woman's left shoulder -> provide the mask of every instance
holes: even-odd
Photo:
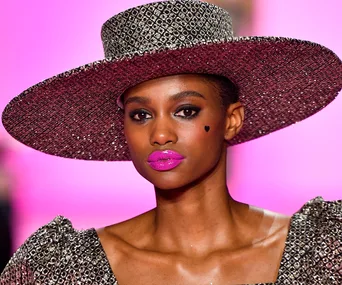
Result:
[[[315,224],[317,223],[321,225],[330,226],[336,225],[341,227],[342,219],[342,200],[327,201],[320,197],[316,197],[308,202],[295,214],[304,219]]]
[[[318,197],[306,203],[298,212],[293,215],[288,240],[287,255],[292,257],[292,262],[293,268],[297,268],[298,278],[310,280],[316,280],[320,284],[341,284],[341,273],[340,273],[342,262],[341,248],[342,244],[342,200],[330,201],[325,201],[322,197]],[[292,276],[294,274],[292,269]]]
[[[342,232],[342,200],[328,201],[325,200],[321,197],[316,197],[308,202],[293,216],[293,220],[292,224],[297,227],[301,229],[304,234],[305,232],[307,236],[309,235],[315,240],[319,241],[323,237],[327,239],[336,241],[337,242],[341,242]]]

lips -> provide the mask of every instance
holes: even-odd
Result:
[[[169,150],[165,150],[163,151],[155,151],[149,155],[148,159],[148,163],[151,167],[153,169],[159,171],[167,171],[173,169],[179,165],[183,160],[184,156],[175,151]]]

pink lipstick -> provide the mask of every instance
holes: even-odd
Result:
[[[169,150],[165,150],[163,151],[155,151],[149,155],[148,159],[148,163],[151,167],[153,169],[157,171],[167,171],[172,169],[176,167],[181,163],[184,158],[185,157],[175,151]]]

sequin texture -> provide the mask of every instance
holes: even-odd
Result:
[[[12,258],[0,277],[0,285],[15,284],[89,284],[118,285],[115,275],[115,268],[113,273],[96,233],[94,229],[79,231],[74,229],[68,219],[59,216],[47,225],[42,227],[29,238],[18,250]],[[286,243],[277,278],[276,285],[304,285],[313,284],[336,285],[342,284],[342,201],[327,202],[318,197],[305,204],[299,212],[293,215]],[[271,283],[258,284],[266,285]]]

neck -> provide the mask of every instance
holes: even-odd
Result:
[[[168,250],[175,251],[181,251],[187,255],[205,255],[210,251],[223,247],[227,248],[227,244],[236,242],[233,235],[235,223],[239,212],[248,207],[233,200],[229,194],[226,184],[226,176],[225,161],[206,177],[187,186],[180,189],[169,190],[155,189],[156,193],[157,207],[155,211],[155,242],[162,247],[167,244]],[[174,246],[170,250],[170,244]]]

